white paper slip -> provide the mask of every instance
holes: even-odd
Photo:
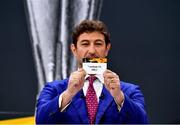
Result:
[[[107,58],[83,58],[83,68],[86,72],[88,74],[103,74],[104,72],[107,68]]]
[[[83,68],[86,72],[88,74],[103,74],[104,72],[107,68],[107,63],[83,63]]]

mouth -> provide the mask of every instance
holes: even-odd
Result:
[[[94,55],[92,56],[88,56],[84,58],[87,58],[91,59],[94,58],[99,58],[99,56]]]

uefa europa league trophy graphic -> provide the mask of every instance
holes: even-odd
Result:
[[[75,70],[76,66],[76,61],[72,54],[70,50],[71,36],[73,27],[81,21],[85,19],[99,19],[101,11],[103,0],[25,0],[25,5],[28,24],[32,45],[34,56],[35,61],[38,80],[38,91],[39,93],[45,83],[50,81],[63,79],[67,77],[70,73]]]

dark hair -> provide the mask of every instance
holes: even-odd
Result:
[[[78,37],[83,33],[88,33],[97,31],[98,32],[102,33],[104,35],[105,39],[105,42],[107,46],[109,42],[110,44],[110,34],[107,29],[106,25],[101,21],[97,20],[85,20],[83,21],[79,24],[80,25],[75,26],[74,30],[72,34],[73,43],[76,47]]]

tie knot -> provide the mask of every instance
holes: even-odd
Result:
[[[90,85],[93,85],[93,83],[96,79],[96,76],[89,76],[88,79]]]

